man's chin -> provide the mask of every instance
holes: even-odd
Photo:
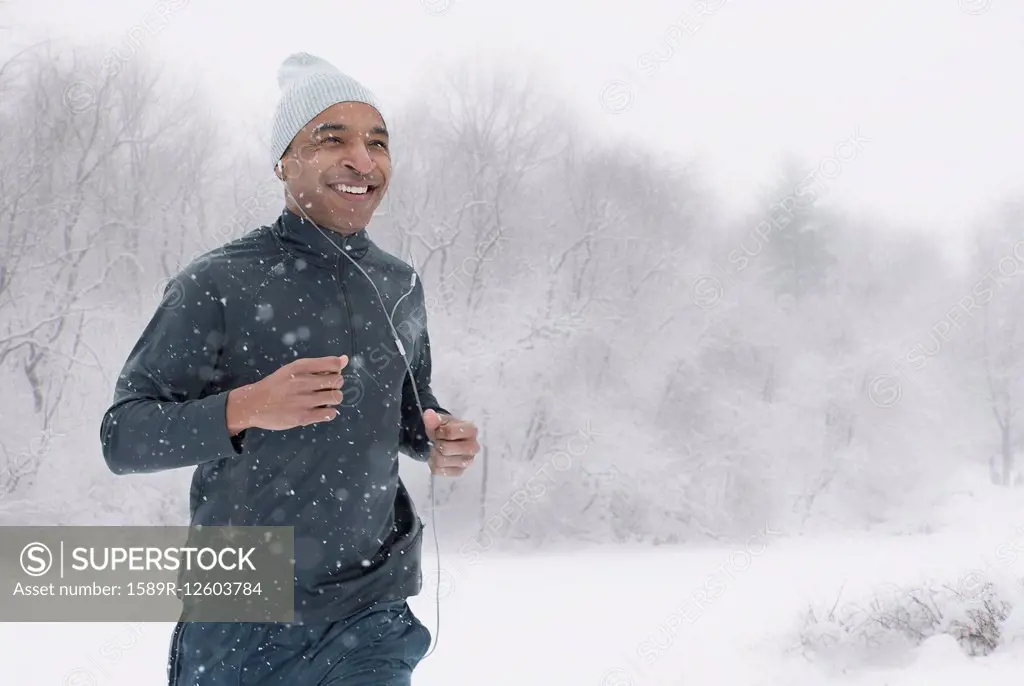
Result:
[[[367,227],[380,202],[373,201],[368,203],[354,206],[348,203],[342,202],[323,203],[315,207],[304,208],[299,214],[305,213],[316,224],[324,228],[329,228],[337,232],[346,233],[354,233]]]
[[[336,231],[343,233],[354,233],[366,228],[373,214],[372,210],[368,211],[364,210],[356,212],[346,209],[334,209],[328,215],[325,222],[326,226]]]

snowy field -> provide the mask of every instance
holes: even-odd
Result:
[[[1023,500],[1019,490],[1006,489],[1002,507],[993,504],[937,534],[909,536],[784,537],[765,526],[744,544],[728,547],[599,548],[554,554],[488,555],[475,560],[442,557],[440,645],[421,667],[414,682],[419,686],[557,684],[612,686],[707,684],[794,686],[829,684],[906,686],[926,684],[1019,684],[1024,670],[1024,630],[987,657],[967,657],[952,640],[940,637],[895,653],[862,653],[844,672],[837,661],[808,658],[801,649],[800,631],[809,607],[836,606],[838,617],[847,605],[866,605],[874,589],[931,581],[969,592],[982,578],[998,580],[1024,576],[1024,526],[1012,499]],[[171,624],[0,624],[4,684],[99,686],[162,684]],[[418,615],[434,632],[436,583],[429,583],[413,604]],[[428,574],[435,580],[434,551],[427,549]]]

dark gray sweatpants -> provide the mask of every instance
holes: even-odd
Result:
[[[429,648],[431,634],[414,615],[404,600],[377,604],[349,619],[322,625],[295,625],[264,623],[178,623],[173,634],[168,669],[170,686],[410,686],[412,672]]]

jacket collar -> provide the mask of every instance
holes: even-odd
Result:
[[[280,216],[272,226],[272,231],[286,250],[314,262],[332,267],[345,257],[339,253],[339,248],[346,251],[353,259],[360,260],[366,253],[371,243],[369,236],[365,228],[346,236],[327,228],[319,228],[311,222],[285,208]]]

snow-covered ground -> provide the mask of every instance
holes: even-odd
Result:
[[[563,553],[442,557],[439,647],[421,666],[415,681],[419,686],[484,683],[496,686],[530,683],[617,686],[716,684],[790,686],[844,684],[851,686],[984,683],[988,686],[1019,684],[1024,668],[1024,637],[986,657],[966,657],[951,640],[934,639],[883,662],[868,656],[846,673],[822,661],[812,662],[800,652],[798,631],[810,606],[833,605],[842,589],[839,603],[864,603],[873,588],[931,580],[964,588],[981,577],[1024,576],[1024,524],[1011,500],[1022,500],[1021,491],[1006,489],[1003,507],[992,506],[961,520],[956,528],[928,536],[782,537],[768,525],[737,546],[635,548],[609,547]],[[0,624],[3,684],[106,686],[162,683],[171,624]],[[429,584],[413,604],[418,615],[434,632],[436,579],[433,549],[426,550]]]

